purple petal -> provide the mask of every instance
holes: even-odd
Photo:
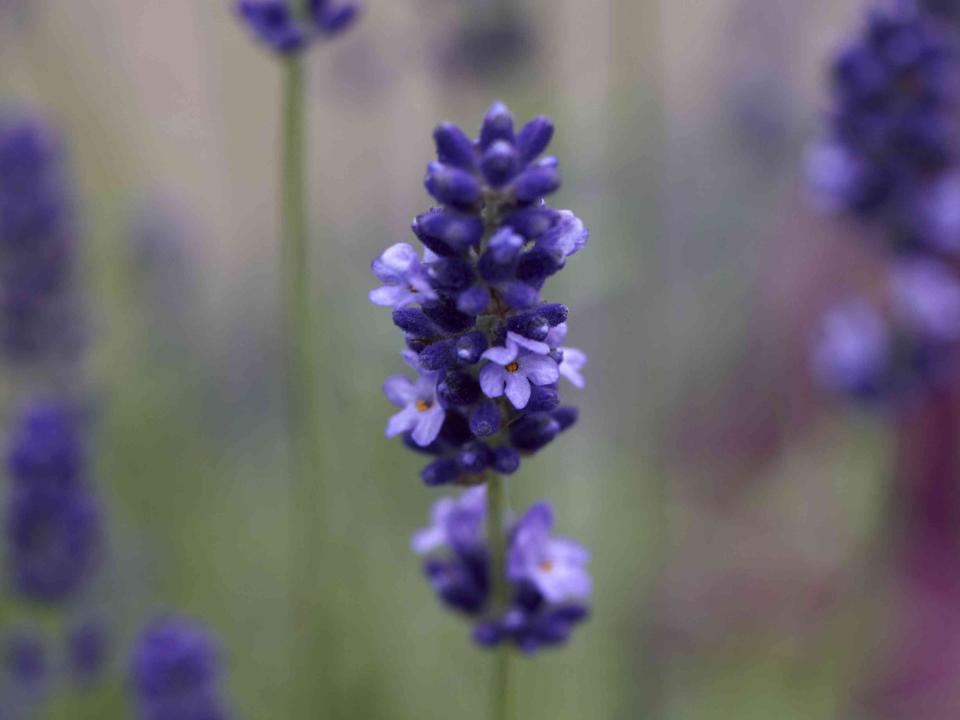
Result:
[[[505,366],[516,360],[518,353],[518,348],[516,344],[508,341],[506,347],[492,347],[485,351],[481,356],[481,358],[489,360],[501,366]]]
[[[555,348],[559,347],[567,336],[568,330],[567,322],[563,322],[549,330],[545,341],[550,347]]]
[[[580,371],[586,364],[588,360],[587,356],[581,350],[574,348],[566,347],[562,349],[563,359],[559,366],[559,371],[561,375],[565,377],[575,386],[582,389],[585,385],[584,379]]]
[[[431,444],[437,437],[443,424],[445,416],[445,410],[438,404],[434,404],[429,410],[422,412],[416,422],[416,426],[413,431],[412,438],[419,446],[425,447]]]
[[[547,343],[530,339],[517,333],[512,332],[508,332],[508,340],[517,345],[536,354],[545,355],[550,352],[550,348]]]
[[[494,363],[488,363],[480,370],[479,379],[482,391],[488,398],[495,398],[503,396],[507,373],[501,366]]]
[[[393,437],[412,429],[417,425],[420,414],[416,407],[411,405],[405,408],[398,413],[394,415],[389,419],[385,432],[386,437]]]
[[[379,306],[388,306],[398,309],[412,303],[418,302],[418,298],[405,286],[401,285],[385,285],[370,291],[368,297],[372,303]]]
[[[541,355],[530,354],[522,356],[519,360],[520,372],[528,378],[530,382],[536,385],[546,385],[556,382],[560,376],[559,370],[555,361],[551,358]]]
[[[513,373],[505,372],[505,377],[506,387],[505,394],[517,410],[525,408],[529,401],[532,392],[530,383],[527,378],[519,373]]]
[[[389,401],[393,404],[399,407],[403,407],[412,403],[416,398],[416,389],[414,383],[404,376],[393,376],[386,379],[383,385],[383,391]]]

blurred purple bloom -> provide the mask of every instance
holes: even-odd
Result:
[[[430,526],[419,531],[412,537],[412,548],[418,554],[427,554],[444,547],[459,548],[469,548],[477,546],[483,540],[484,524],[486,513],[486,486],[478,486],[462,493],[459,498],[444,497],[435,503],[432,510]]]
[[[887,323],[871,305],[864,300],[852,300],[832,309],[825,317],[814,349],[813,362],[814,371],[822,383],[831,389],[858,394],[871,394],[882,386],[890,365],[891,339]]]
[[[384,283],[382,287],[372,290],[369,294],[370,301],[377,305],[388,306],[397,309],[425,301],[437,299],[437,295],[432,288],[428,277],[415,250],[408,243],[399,243],[390,247],[372,263],[372,269],[377,278]]]
[[[219,686],[221,671],[217,650],[205,629],[185,619],[173,617],[156,620],[144,629],[134,649],[130,664],[130,676],[136,695],[140,718],[144,720],[226,720],[229,716],[221,702]]]
[[[904,322],[923,337],[938,342],[952,342],[960,339],[960,280],[944,265],[934,260],[919,257],[898,261],[891,270],[891,285],[895,309]]]
[[[307,17],[301,18],[296,15],[290,0],[237,0],[236,11],[252,33],[269,48],[280,54],[290,54],[303,50],[321,36],[331,36],[346,30],[358,16],[359,6],[351,2],[334,2],[330,0],[310,0]]]
[[[43,688],[49,678],[50,671],[47,653],[41,634],[35,628],[18,628],[3,636],[4,670],[5,676],[27,695],[35,694]]]
[[[508,575],[512,581],[530,580],[548,601],[556,603],[571,599],[587,599],[592,591],[592,580],[586,568],[591,556],[584,547],[573,541],[552,536],[553,514],[550,506],[545,503],[539,503],[531,507],[515,527],[508,560]]]
[[[107,660],[108,644],[106,629],[102,623],[89,620],[75,625],[69,629],[66,638],[66,650],[70,673],[75,681],[84,685],[89,685],[98,679],[103,671]]]

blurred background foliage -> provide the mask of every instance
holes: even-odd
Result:
[[[385,244],[410,239],[409,220],[429,204],[420,179],[432,152],[430,130],[442,118],[469,126],[498,97],[521,117],[553,115],[566,183],[556,205],[574,209],[592,230],[592,245],[550,291],[571,306],[571,341],[591,355],[580,427],[526,466],[510,488],[515,507],[549,495],[563,531],[593,547],[596,590],[593,618],[566,650],[516,663],[516,717],[692,720],[851,717],[843,711],[864,676],[884,610],[882,523],[888,495],[889,439],[879,424],[824,405],[806,374],[806,349],[813,321],[866,258],[806,208],[799,176],[803,146],[815,132],[824,105],[823,62],[861,11],[855,0],[403,0],[369,3],[359,28],[310,55],[311,198],[323,366],[325,527],[322,636],[317,638],[315,677],[329,707],[302,717],[411,719],[485,718],[491,658],[471,645],[465,625],[438,606],[407,543],[437,495],[419,484],[417,459],[381,435],[390,408],[379,392],[382,378],[397,370],[396,336],[388,318],[366,304],[370,261]],[[86,603],[111,621],[115,653],[109,687],[71,698],[66,718],[124,717],[124,658],[133,632],[155,611],[172,608],[204,619],[221,638],[233,705],[241,718],[276,718],[288,670],[289,501],[281,431],[277,289],[279,65],[251,43],[224,0],[101,0],[91,3],[34,2],[0,21],[0,99],[50,112],[68,138],[85,226],[85,277],[95,329],[94,387],[98,417],[97,479],[109,504],[110,548],[106,571]],[[24,611],[5,605],[5,623]]]

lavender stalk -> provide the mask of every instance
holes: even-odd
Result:
[[[310,673],[312,654],[316,641],[313,620],[315,613],[315,583],[320,574],[316,564],[324,526],[322,488],[320,482],[322,460],[319,447],[320,427],[316,353],[311,293],[309,230],[307,203],[307,150],[304,51],[319,39],[336,35],[349,27],[357,17],[359,7],[355,3],[332,0],[238,0],[236,7],[239,16],[263,44],[282,57],[285,70],[282,133],[281,207],[282,225],[281,276],[284,336],[287,419],[290,450],[293,634],[291,680],[293,688],[291,713],[295,715],[317,711],[312,693],[316,683]]]

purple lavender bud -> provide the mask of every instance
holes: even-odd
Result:
[[[433,285],[437,290],[441,291],[458,293],[470,287],[474,281],[475,274],[470,262],[465,259],[456,257],[440,258],[429,265],[428,274]]]
[[[217,649],[208,633],[201,627],[188,620],[174,617],[157,620],[146,627],[137,641],[130,662],[130,677],[135,693],[140,716],[146,720],[165,718],[187,718],[201,720],[225,720],[228,716],[220,697],[221,668]]]
[[[521,203],[532,203],[558,190],[561,184],[559,170],[554,166],[547,164],[545,165],[532,165],[518,175],[511,184],[512,195]]]
[[[560,401],[559,392],[556,385],[545,385],[543,386],[532,386],[530,399],[524,411],[529,413],[536,412],[548,412],[558,408]]]
[[[885,385],[891,358],[892,344],[887,324],[875,309],[864,300],[854,300],[834,308],[825,317],[814,348],[813,369],[818,378],[827,388],[860,396],[872,396]]]
[[[420,367],[424,370],[433,372],[455,367],[458,363],[457,351],[456,350],[457,341],[453,339],[448,339],[433,343],[425,347],[419,354],[418,358]]]
[[[356,3],[350,2],[342,3],[331,0],[310,0],[309,5],[310,16],[319,31],[328,35],[335,35],[349,28],[359,16],[359,7]]]
[[[511,277],[515,270],[520,253],[525,243],[524,238],[514,232],[507,227],[497,232],[491,239],[487,248],[481,256],[478,262],[478,269],[481,276],[487,283],[499,283]]]
[[[473,436],[470,430],[467,418],[457,410],[449,410],[446,415],[445,421],[441,429],[440,435],[440,439],[448,445],[456,447],[472,440]]]
[[[270,49],[281,54],[289,54],[305,49],[309,39],[307,28],[293,17],[286,0],[240,0],[236,5],[238,14],[253,34]]]
[[[554,127],[552,122],[548,117],[540,116],[533,119],[523,127],[517,137],[516,145],[521,163],[526,164],[537,158],[549,145],[554,133]]]
[[[495,449],[495,456],[493,466],[496,472],[506,475],[511,475],[519,469],[521,461],[520,454],[514,449],[508,446],[502,446]]]
[[[440,163],[468,171],[474,169],[474,145],[468,136],[457,126],[451,123],[442,123],[434,130],[434,138],[436,146],[438,159]]]
[[[437,395],[447,406],[465,406],[473,404],[480,398],[481,392],[479,384],[473,376],[462,372],[448,370],[437,384]]]
[[[522,416],[510,427],[510,441],[514,448],[523,452],[533,453],[541,449],[554,440],[561,430],[560,422],[547,413],[535,413]]]
[[[537,309],[537,313],[546,320],[551,327],[555,327],[567,321],[569,312],[567,306],[559,303],[549,303],[541,306]]]
[[[524,313],[510,317],[507,322],[507,327],[509,331],[517,333],[527,338],[538,341],[542,341],[546,339],[551,326],[547,318],[538,310]]]
[[[500,188],[512,179],[518,170],[518,161],[517,152],[512,144],[504,140],[497,140],[485,151],[481,160],[481,168],[485,178],[492,188]]]
[[[74,486],[81,478],[85,468],[85,450],[80,436],[78,424],[80,419],[75,409],[60,403],[48,402],[33,402],[24,408],[14,429],[14,434],[8,447],[7,468],[16,482],[50,486]]]
[[[424,182],[427,191],[441,203],[457,206],[470,206],[477,202],[481,195],[481,187],[475,177],[464,170],[434,162],[429,165]]]
[[[89,685],[98,679],[103,671],[107,658],[108,646],[106,632],[102,624],[95,621],[87,621],[77,625],[70,629],[66,637],[66,651],[70,672],[75,682],[85,685]]]
[[[478,438],[484,438],[493,435],[499,431],[501,422],[500,412],[495,403],[489,400],[485,399],[476,406],[470,413],[469,422],[471,432]]]
[[[490,302],[490,296],[489,291],[485,285],[477,284],[460,293],[457,299],[457,309],[461,312],[470,315],[477,315],[484,314]]]
[[[479,143],[482,150],[486,151],[494,142],[501,140],[511,144],[514,144],[514,121],[512,115],[506,105],[501,102],[497,101],[489,109],[483,121],[480,134]]]
[[[503,287],[503,296],[504,300],[509,306],[515,310],[526,310],[536,306],[540,301],[540,296],[537,289],[521,282],[508,282]]]
[[[484,231],[482,220],[477,217],[444,210],[435,209],[416,217],[413,226],[413,230],[424,244],[438,254],[444,256],[465,252],[479,243]]]
[[[577,421],[580,413],[576,407],[568,406],[558,408],[552,412],[552,417],[558,422],[561,432],[565,431],[574,425]]]
[[[529,240],[535,240],[551,230],[561,219],[561,213],[551,208],[545,207],[535,207],[516,211],[506,216],[503,221],[504,225],[512,228],[518,233]]]
[[[477,475],[481,473],[492,465],[495,459],[494,452],[484,443],[479,441],[475,441],[468,444],[462,448],[457,459],[464,473]]]
[[[470,365],[478,362],[482,354],[488,347],[486,337],[481,331],[475,331],[462,336],[456,340],[456,353],[458,360],[462,363]]]
[[[41,635],[36,629],[24,627],[15,630],[3,637],[4,673],[14,685],[28,696],[35,694],[45,686],[50,676],[50,669],[46,649]]]
[[[425,572],[435,591],[448,606],[470,615],[480,614],[486,606],[489,596],[489,587],[485,562],[466,562],[458,558],[443,560],[431,558],[425,562]]]
[[[447,457],[442,457],[431,463],[424,468],[421,473],[421,477],[424,483],[429,486],[436,486],[449,484],[455,481],[461,475],[461,469],[459,463],[455,459]]]
[[[516,269],[516,277],[523,282],[537,287],[542,286],[546,279],[557,273],[563,266],[563,259],[555,254],[542,248],[536,247],[523,255]]]
[[[422,338],[431,338],[440,336],[442,333],[421,310],[409,308],[393,310],[392,318],[395,325],[406,332],[415,337]]]
[[[454,302],[443,300],[430,301],[422,304],[422,310],[426,317],[446,332],[451,333],[465,332],[473,328],[475,321],[474,316],[468,315],[459,311]]]

